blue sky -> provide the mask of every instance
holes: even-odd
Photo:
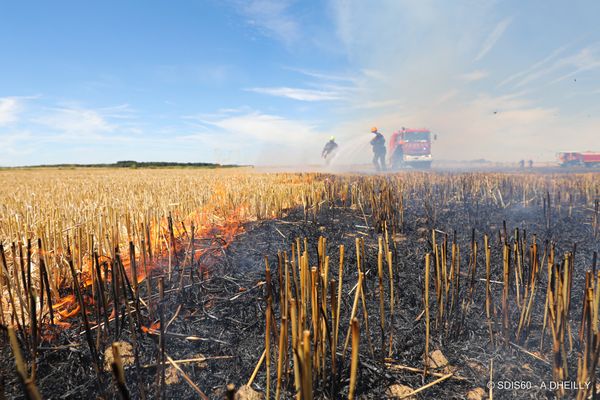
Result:
[[[318,163],[319,150],[330,135],[335,135],[342,148],[338,162],[369,161],[370,126],[377,125],[385,135],[402,126],[427,127],[438,134],[433,156],[444,159],[551,160],[559,149],[600,149],[600,31],[597,27],[600,1],[524,1],[459,0],[455,1],[349,0],[297,1],[290,0],[100,1],[1,1],[0,6],[0,166],[74,162],[111,162],[119,160],[201,161],[270,164]]]

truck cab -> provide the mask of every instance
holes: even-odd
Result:
[[[600,166],[600,152],[590,152],[564,151],[557,154],[557,156],[559,163],[562,167],[577,166],[595,167]]]
[[[431,132],[427,129],[413,129],[404,128],[393,133],[390,139],[389,146],[390,162],[393,169],[398,169],[404,166],[420,169],[430,169],[432,160],[431,149]]]
[[[569,151],[565,151],[557,154],[557,157],[561,166],[565,167],[570,166],[574,166],[581,165],[582,163],[582,158],[580,153],[579,152]]]

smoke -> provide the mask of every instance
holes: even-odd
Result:
[[[332,158],[329,164],[329,169],[333,171],[342,171],[350,167],[359,168],[358,164],[366,163],[370,158],[369,153],[370,147],[368,139],[372,137],[366,137],[365,134],[361,134],[354,137],[349,137],[346,142],[341,145]]]
[[[370,125],[376,125],[387,135],[403,126],[426,127],[438,134],[439,140],[434,146],[435,158],[460,160],[484,158],[501,161],[512,161],[522,158],[552,160],[556,152],[565,148],[588,149],[595,144],[600,120],[597,116],[582,114],[579,109],[569,110],[561,92],[565,87],[572,92],[571,80],[561,87],[558,80],[573,73],[592,70],[598,67],[600,54],[594,46],[584,46],[583,50],[570,49],[572,53],[549,65],[538,66],[526,76],[543,77],[520,89],[510,85],[498,90],[496,85],[505,79],[512,65],[529,65],[527,50],[529,38],[521,35],[522,24],[529,23],[529,15],[505,16],[495,2],[460,1],[448,6],[436,1],[414,2],[383,1],[378,8],[371,8],[358,0],[334,1],[334,13],[337,17],[339,35],[351,58],[364,68],[355,95],[346,100],[357,109],[359,117],[340,124],[340,131],[364,136]],[[360,107],[375,102],[395,105],[384,107]],[[551,18],[544,30],[556,29]],[[513,59],[500,57],[510,53]],[[555,47],[563,43],[550,43]]]
[[[306,73],[313,81],[311,87],[332,93],[326,106],[331,108],[330,120],[323,121],[322,133],[315,127],[304,146],[305,163],[319,162],[318,154],[331,133],[337,137],[340,148],[332,165],[370,163],[370,126],[377,126],[386,138],[401,127],[428,128],[440,138],[433,145],[434,159],[457,160],[487,159],[493,161],[515,161],[521,159],[552,162],[557,152],[566,149],[590,150],[596,144],[600,119],[593,94],[577,96],[586,83],[577,86],[577,81],[592,82],[600,67],[600,50],[589,35],[582,40],[563,28],[598,6],[592,5],[575,10],[566,5],[556,6],[553,13],[546,13],[539,18],[539,7],[507,7],[497,2],[464,0],[455,2],[383,0],[374,3],[357,0],[331,0],[330,15],[340,49],[354,72],[341,77],[328,71]],[[575,31],[585,31],[586,18]],[[535,38],[527,30],[530,25],[536,30]],[[560,35],[556,34],[557,26],[562,26]]]

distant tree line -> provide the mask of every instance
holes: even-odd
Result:
[[[151,168],[174,167],[197,167],[206,168],[229,167],[235,167],[238,165],[224,165],[213,163],[206,163],[202,162],[194,163],[164,162],[140,162],[129,160],[124,160],[108,166],[111,166],[125,168]]]
[[[58,168],[210,168],[208,169],[217,168],[231,168],[240,167],[243,165],[234,165],[236,164],[225,165],[214,163],[196,162],[194,163],[190,162],[186,163],[174,162],[162,162],[160,161],[156,162],[152,161],[148,162],[139,162],[131,160],[124,160],[113,163],[85,164],[59,164],[43,165],[25,166],[19,168],[43,168],[47,167]]]

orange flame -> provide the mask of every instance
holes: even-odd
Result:
[[[158,332],[160,329],[160,321],[156,321],[156,322],[152,324],[148,327],[144,326],[141,326],[141,329],[143,333],[150,333],[150,334]]]
[[[173,241],[171,241],[167,216],[162,218],[158,223],[149,226],[151,238],[159,237],[165,239],[152,244],[153,260],[146,259],[146,264],[144,268],[139,249],[136,249],[137,276],[135,278],[136,283],[142,283],[147,277],[145,272],[162,271],[165,265],[164,260],[171,256],[179,257],[183,256],[186,263],[192,261],[204,275],[208,277],[208,271],[217,261],[223,250],[227,248],[236,236],[243,231],[242,222],[248,219],[246,210],[243,206],[238,207],[231,213],[224,215],[222,209],[218,208],[219,200],[227,196],[224,189],[216,188],[206,209],[193,211],[187,215],[182,216],[176,211],[172,212],[173,230]],[[58,315],[55,315],[55,325],[60,329],[71,327],[71,323],[64,321],[75,316],[82,310],[73,294],[69,294],[59,298],[52,306]],[[82,262],[80,277],[84,292],[83,294],[86,304],[93,304],[93,296],[86,293],[95,281],[95,265],[91,254],[86,254],[81,256]],[[133,276],[128,245],[123,242],[120,246],[120,259],[128,278],[132,281]],[[98,261],[101,265],[105,263],[108,271],[112,270],[115,261],[107,255],[99,255]],[[160,328],[160,323],[156,322],[149,327],[141,327],[144,332],[151,333]],[[190,242],[192,234],[192,226],[194,226],[194,259],[190,261]],[[62,275],[60,288],[68,287],[71,281]],[[111,282],[111,273],[105,277],[102,273],[102,278],[106,286]],[[80,249],[74,246],[72,254],[79,254]],[[114,308],[110,318],[114,317]],[[171,243],[174,248],[170,249]]]

